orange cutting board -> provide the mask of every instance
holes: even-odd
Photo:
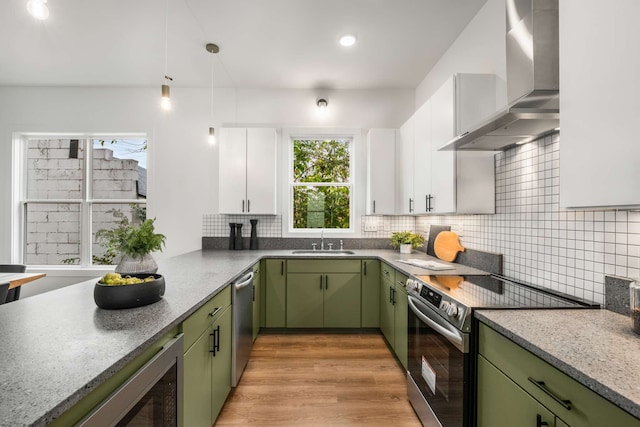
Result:
[[[458,253],[466,249],[460,244],[458,234],[450,231],[442,231],[437,236],[434,242],[434,251],[437,257],[443,261],[452,262],[456,259]]]

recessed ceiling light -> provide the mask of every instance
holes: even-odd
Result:
[[[355,35],[347,34],[340,37],[339,42],[342,46],[348,47],[353,45],[356,43],[356,39]]]
[[[27,9],[30,14],[35,18],[39,20],[46,20],[49,16],[49,12],[48,8],[46,4],[48,0],[29,0],[27,3]]]

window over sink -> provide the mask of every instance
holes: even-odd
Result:
[[[61,135],[25,134],[16,138],[15,163],[17,183],[14,198],[17,203],[13,225],[17,238],[13,246],[17,253],[13,256],[26,265],[109,265],[117,263],[116,254],[99,236],[116,229],[124,222],[136,222],[146,219],[147,179],[147,138],[144,134],[124,135]]]
[[[328,138],[299,136],[291,138],[292,165],[290,179],[290,230],[299,231],[316,229],[351,230],[353,222],[353,141],[351,137],[341,137],[333,136]]]

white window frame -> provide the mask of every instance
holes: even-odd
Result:
[[[285,145],[283,152],[286,156],[282,164],[287,165],[284,172],[286,175],[283,180],[287,187],[283,194],[283,208],[281,212],[285,212],[283,228],[283,237],[304,237],[309,236],[316,237],[321,231],[326,236],[338,236],[353,237],[356,232],[356,210],[357,197],[356,193],[357,183],[356,173],[357,169],[356,161],[358,148],[361,142],[362,134],[361,129],[314,129],[284,129],[282,140]],[[340,229],[330,228],[317,228],[297,229],[293,228],[293,190],[294,186],[293,175],[293,140],[304,140],[349,139],[350,173],[349,182],[339,184],[350,187],[350,207],[349,228]],[[320,183],[313,183],[315,187]]]
[[[75,269],[112,270],[113,266],[92,264],[92,253],[91,249],[93,236],[92,223],[92,205],[97,204],[148,204],[148,197],[144,199],[93,199],[91,180],[92,176],[93,140],[98,139],[144,139],[149,141],[148,135],[144,133],[76,133],[42,132],[22,132],[13,134],[13,145],[12,149],[13,163],[12,203],[11,224],[11,262],[23,264],[25,260],[26,246],[26,226],[25,219],[27,203],[45,203],[49,204],[70,203],[80,205],[80,263],[65,265],[56,264],[36,265],[28,265],[30,270],[55,270],[60,269],[71,270]],[[82,199],[27,199],[27,156],[28,146],[27,141],[39,139],[76,139],[85,141],[83,195]]]

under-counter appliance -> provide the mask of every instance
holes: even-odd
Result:
[[[475,353],[476,339],[474,333],[473,310],[478,309],[550,308],[598,308],[599,305],[570,296],[507,279],[496,275],[474,276],[443,276],[429,275],[413,277],[407,281],[408,301],[408,356],[407,389],[410,402],[424,425],[430,427],[467,427],[475,425]]]
[[[115,391],[101,404],[78,424],[78,426],[119,426],[153,427],[157,426],[176,427],[181,425],[183,392],[183,333],[166,343],[156,355]]]
[[[253,343],[253,311],[254,289],[253,284],[254,272],[251,269],[242,275],[240,279],[232,284],[233,323],[232,352],[232,387],[237,386],[244,369],[248,363]]]

